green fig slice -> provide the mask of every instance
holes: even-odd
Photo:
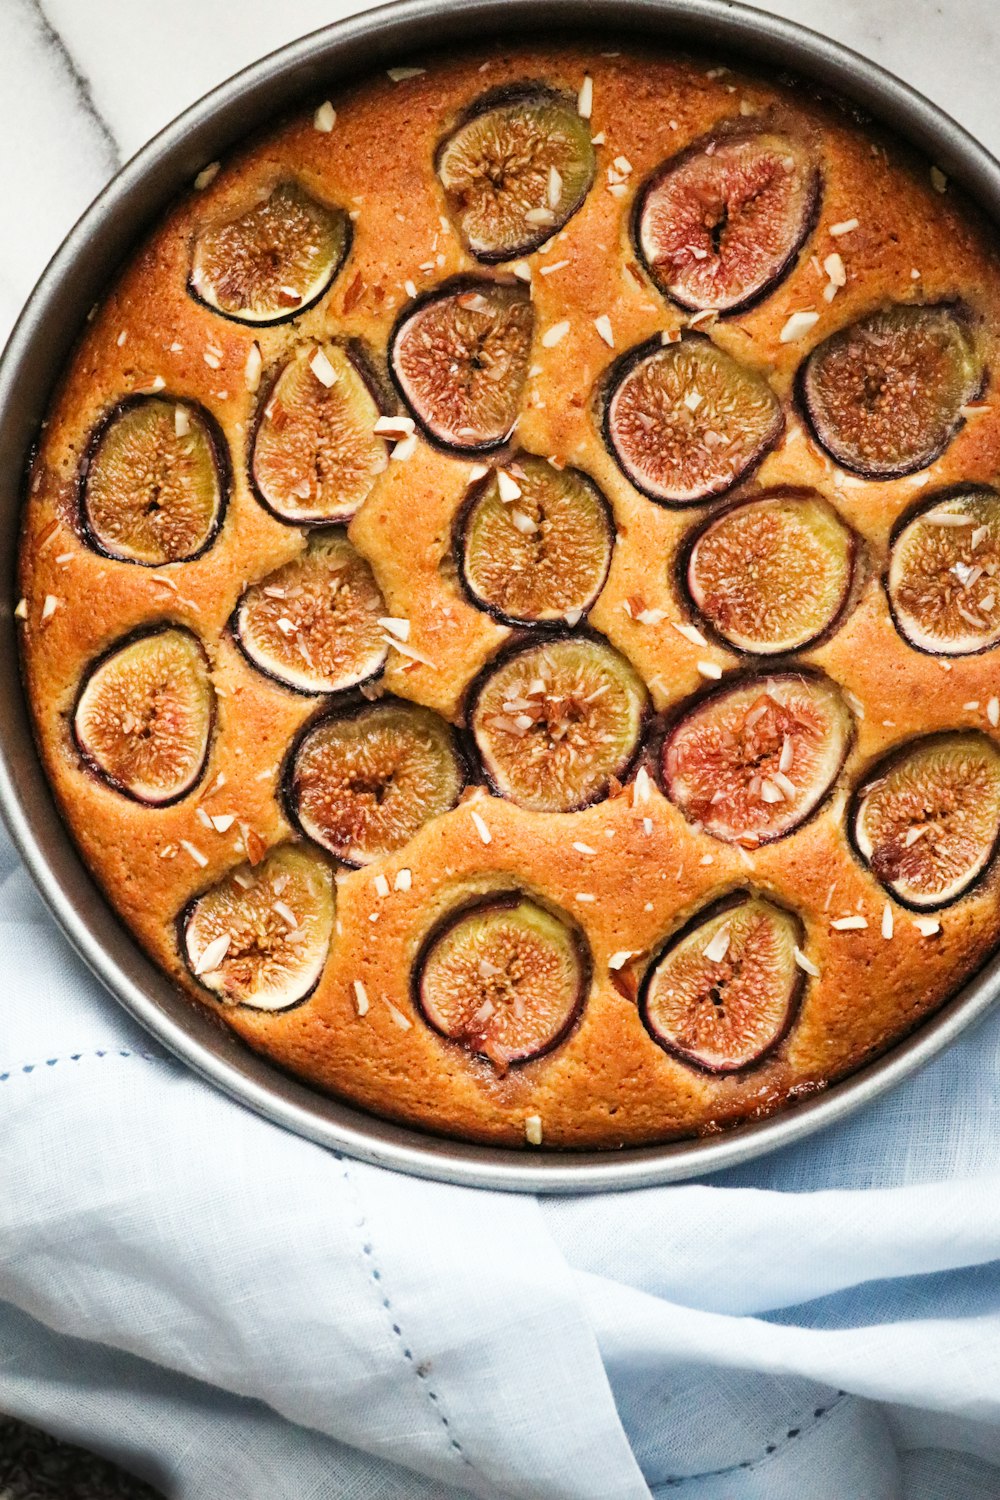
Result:
[[[511,1066],[548,1053],[566,1037],[579,1016],[589,985],[591,964],[581,935],[564,921],[519,892],[491,895],[451,913],[430,935],[416,962],[414,985],[417,1006],[432,1030],[489,1060],[501,1074]]]
[[[289,524],[307,526],[346,522],[352,518],[389,462],[386,441],[374,432],[381,411],[367,381],[347,347],[334,343],[304,345],[291,356],[278,376],[261,413],[253,441],[251,475],[258,498],[274,516]]]
[[[919,650],[936,655],[955,656],[981,652],[1000,643],[1000,494],[990,487],[965,485],[933,496],[901,522],[892,541],[886,585],[895,623],[905,639]]]
[[[627,478],[646,496],[664,505],[681,506],[701,503],[729,490],[756,467],[784,430],[781,404],[763,376],[742,365],[701,335],[687,335],[665,346],[658,338],[628,352],[612,369],[604,403],[604,435],[611,453]]]
[[[213,310],[234,321],[255,325],[276,324],[297,316],[321,299],[339,272],[350,247],[350,222],[343,209],[318,202],[295,181],[283,181],[236,219],[203,228],[195,238],[189,278],[190,291]]]
[[[689,311],[713,309],[725,314],[741,311],[768,294],[791,267],[816,219],[820,187],[820,172],[804,144],[778,132],[748,129],[704,138],[662,164],[645,187],[636,208],[636,247],[656,284],[678,304]]]
[[[336,694],[370,681],[381,673],[389,650],[384,629],[378,622],[386,613],[385,603],[370,566],[340,530],[313,531],[304,554],[249,587],[241,597],[233,619],[233,634],[249,661],[262,672],[295,691],[308,694]]]
[[[485,774],[495,792],[525,808],[540,812],[570,812],[606,798],[613,780],[625,777],[639,749],[648,709],[648,692],[629,661],[601,638],[583,634],[514,648],[486,668],[471,691],[468,721]]]
[[[333,872],[323,857],[309,849],[288,843],[273,848],[258,865],[242,864],[190,903],[180,921],[183,957],[196,980],[228,1006],[242,1005],[261,1011],[283,1011],[302,1002],[313,992],[322,974],[331,945],[335,908]]]
[[[710,1074],[731,1074],[749,1068],[771,1054],[795,1021],[805,978],[795,959],[802,938],[802,926],[797,917],[763,897],[741,893],[700,914],[669,941],[646,975],[639,997],[640,1016],[654,1040],[673,1056]]]
[[[348,866],[360,867],[402,847],[430,820],[454,808],[465,785],[465,768],[452,728],[432,710],[388,697],[375,703],[329,715],[312,724],[298,744],[287,774],[286,794],[290,812],[303,833]]]
[[[839,774],[852,739],[853,719],[835,684],[817,674],[785,672],[725,684],[699,700],[668,729],[661,746],[660,769],[664,791],[690,822],[721,841],[752,847],[784,837],[801,825],[820,805]]]
[[[517,418],[528,369],[535,316],[524,285],[469,279],[444,285],[405,309],[392,335],[389,354],[392,376],[404,401],[425,434],[440,446],[466,452],[485,452],[502,445],[509,438]]]
[[[474,103],[438,151],[437,170],[451,215],[469,252],[482,262],[498,262],[529,254],[557,232],[580,207],[595,178],[595,156],[589,122],[579,115],[575,100],[543,85],[532,84],[492,91]]]
[[[801,400],[817,443],[843,468],[872,480],[894,479],[925,469],[937,459],[963,423],[962,407],[982,389],[984,370],[970,321],[960,308],[949,304],[922,305],[898,304],[877,311],[833,334],[811,352],[800,371],[799,386]]]
[[[796,652],[825,634],[839,618],[850,596],[856,553],[855,538],[830,506],[813,492],[788,490],[733,505],[702,528],[689,552],[686,571],[687,589],[694,606],[720,637],[739,651],[764,655]]]
[[[200,780],[206,764],[214,716],[214,694],[207,660],[200,642],[186,628],[166,627],[129,637],[113,646],[89,671],[78,698],[73,717],[73,736],[86,765],[123,796],[152,807],[165,806],[184,798]]]
[[[473,603],[505,624],[518,625],[554,624],[568,619],[574,624],[588,612],[605,584],[614,544],[614,525],[608,502],[589,478],[573,468],[556,469],[546,460],[522,453],[501,472],[491,472],[470,493],[456,524],[455,549],[458,572]]]
[[[81,472],[81,520],[86,538],[96,550],[112,558],[151,567],[192,560],[206,550],[217,534],[227,502],[228,468],[224,440],[208,413],[191,403],[159,397],[135,397],[119,405],[95,432]]]
[[[994,857],[1000,835],[1000,749],[987,736],[976,731],[957,731],[924,737],[900,748],[873,769],[855,797],[852,834],[858,851],[880,881],[902,905],[923,910],[944,906],[958,899],[978,880]]]

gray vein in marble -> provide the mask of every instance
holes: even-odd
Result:
[[[89,80],[81,70],[62,36],[50,19],[41,0],[27,0],[45,45],[54,53],[61,68],[67,74],[72,87],[86,115],[98,134],[105,158],[112,172],[118,171],[122,164],[122,156],[115,134],[96,104]]]

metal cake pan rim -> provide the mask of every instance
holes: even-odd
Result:
[[[0,681],[0,812],[37,888],[70,942],[107,989],[159,1043],[232,1098],[307,1139],[367,1162],[428,1178],[471,1186],[545,1193],[585,1193],[652,1186],[717,1172],[802,1140],[870,1103],[938,1055],[1000,999],[1000,953],[912,1035],[840,1082],[773,1116],[699,1139],[601,1152],[532,1151],[464,1143],[392,1123],[316,1091],[279,1070],[185,998],[142,952],[103,898],[58,814],[35,747],[19,673],[13,598],[24,467],[48,401],[90,308],[118,264],[197,171],[270,117],[361,69],[373,70],[421,50],[512,35],[610,33],[616,38],[747,57],[763,67],[785,69],[855,104],[917,147],[961,185],[995,223],[1000,224],[1000,163],[948,115],[892,74],[847,48],[792,22],[725,0],[474,0],[457,7],[438,0],[402,0],[316,30],[249,66],[197,101],[142,148],[105,187],[69,233],[38,281],[0,359],[0,483],[8,523],[0,543],[7,597],[0,613],[5,670]]]

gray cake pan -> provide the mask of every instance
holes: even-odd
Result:
[[[197,102],[134,156],[87,210],[51,261],[22,313],[0,362],[0,654],[0,811],[44,900],[76,950],[113,995],[156,1039],[206,1079],[249,1108],[306,1138],[371,1163],[449,1182],[516,1191],[578,1193],[642,1187],[700,1176],[791,1144],[851,1114],[920,1068],[988,1012],[1000,993],[998,956],[915,1033],[845,1080],[776,1116],[705,1139],[601,1153],[508,1150],[464,1144],[389,1123],[309,1089],[253,1053],[189,1001],[149,961],[113,913],[83,865],[55,806],[38,758],[20,678],[13,607],[18,529],[26,466],[51,395],[89,312],[120,265],[200,169],[268,119],[333,91],[339,82],[450,44],[549,34],[554,42],[592,36],[606,48],[633,40],[708,53],[791,73],[836,93],[907,139],[967,190],[991,219],[1000,226],[1000,164],[948,116],[893,76],[848,49],[787,21],[722,0],[403,0],[325,28],[257,62]]]

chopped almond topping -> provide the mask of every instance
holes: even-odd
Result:
[[[427,69],[417,66],[399,66],[386,69],[389,78],[395,83],[405,81],[425,73]]]
[[[355,978],[353,985],[356,1011],[359,1017],[363,1017],[368,1013],[369,1007],[369,1001],[365,987],[361,980]]]
[[[551,348],[560,343],[570,329],[570,324],[568,320],[563,320],[547,329],[540,340],[544,348]]]
[[[577,107],[579,115],[586,120],[591,118],[593,103],[593,81],[589,74],[585,76],[578,94]]]
[[[221,168],[221,163],[218,161],[213,161],[200,171],[194,179],[194,187],[197,191],[201,191],[205,188],[214,180]]]
[[[859,914],[831,920],[830,924],[833,929],[839,931],[865,930],[868,926],[867,919]]]
[[[926,917],[914,917],[914,924],[923,937],[930,937],[940,934],[941,930],[941,924],[937,919]]]
[[[535,1146],[542,1145],[543,1133],[542,1120],[539,1115],[535,1114],[526,1117],[524,1124],[526,1143]]]
[[[795,964],[806,973],[814,977],[819,977],[820,971],[819,969],[798,946],[794,946],[793,953]]]
[[[795,342],[805,337],[812,329],[819,320],[819,312],[807,310],[801,310],[791,314],[783,326],[779,336],[781,343]]]
[[[492,835],[482,816],[474,809],[470,809],[470,817],[477,832],[483,844],[486,845],[490,844],[492,840]]]
[[[316,109],[313,119],[314,128],[321,133],[330,133],[333,129],[336,119],[336,111],[328,99]]]
[[[412,886],[412,873],[410,869],[406,868],[402,868],[397,872],[394,883],[394,889],[401,892],[408,892]]]
[[[881,934],[884,940],[892,940],[894,932],[894,915],[890,903],[886,902],[883,909],[881,924]]]
[[[198,847],[189,841],[182,839],[178,843],[200,867],[205,867],[209,863],[208,859]]]

